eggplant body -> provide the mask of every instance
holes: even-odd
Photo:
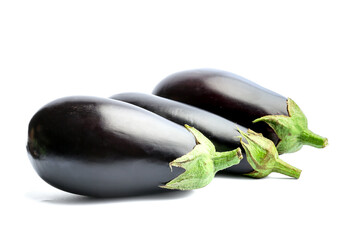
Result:
[[[192,150],[196,144],[195,137],[185,128],[148,111],[130,104],[110,99],[91,97],[67,97],[52,102],[46,105],[35,114],[29,123],[27,151],[32,164],[40,177],[48,183],[62,190],[83,195],[99,197],[112,197],[137,195],[169,190],[163,189],[159,187],[184,172],[184,169],[174,167],[172,172],[169,166],[171,161],[184,155]]]
[[[152,93],[156,95],[181,102],[209,111],[225,118],[245,127],[250,128],[255,131],[261,133],[266,137],[270,139],[277,145],[279,141],[279,138],[272,128],[263,122],[253,123],[254,119],[269,115],[281,115],[288,116],[287,103],[287,98],[260,86],[244,78],[225,71],[210,69],[198,69],[179,72],[171,75],[162,80],[156,87]]]
[[[222,171],[225,172],[240,174],[249,173],[253,171],[253,169],[246,159],[246,155],[244,150],[241,146],[238,129],[246,133],[247,129],[215,114],[209,112],[186,104],[168,99],[153,95],[141,93],[120,93],[112,96],[111,98],[132,104],[152,112],[181,125],[187,124],[196,128],[201,132],[214,144],[216,151],[221,152],[228,151],[240,147],[242,150],[243,160],[238,164],[224,170]]]

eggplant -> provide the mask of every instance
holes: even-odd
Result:
[[[243,160],[238,164],[223,170],[224,173],[241,174],[253,177],[260,178],[264,177],[273,171],[282,173],[292,177],[299,178],[301,170],[291,166],[279,159],[274,143],[251,131],[246,134],[247,130],[246,128],[210,112],[182,103],[157,96],[143,93],[130,92],[112,95],[110,98],[132,104],[145,109],[161,116],[169,120],[181,125],[187,124],[195,127],[213,143],[217,151],[223,152],[231,149],[240,148],[242,149]]]
[[[304,145],[308,145],[319,148],[325,147],[328,142],[327,138],[322,137],[309,130],[306,117],[296,103],[292,100],[265,88],[240,76],[225,71],[210,69],[197,69],[179,72],[171,75],[162,80],[154,89],[153,94],[166,98],[181,102],[209,111],[262,134],[274,142],[277,147],[279,154],[294,152],[298,151]]]
[[[95,197],[116,197],[140,195],[173,190],[190,190],[206,186],[213,178],[216,172],[238,163],[242,157],[240,149],[220,153],[215,151],[213,144],[196,129],[189,126],[181,126],[151,112],[133,105],[119,101],[109,99],[83,96],[77,96],[58,99],[44,106],[34,115],[29,123],[27,149],[29,158],[35,170],[42,179],[58,189],[77,194]]]

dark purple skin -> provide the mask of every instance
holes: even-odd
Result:
[[[113,95],[111,99],[118,100],[132,104],[145,109],[161,116],[169,120],[181,125],[187,124],[196,128],[214,144],[216,151],[220,152],[229,151],[241,147],[243,158],[240,163],[222,171],[224,173],[244,174],[252,172],[253,169],[246,159],[246,154],[240,143],[238,128],[245,133],[247,129],[215,114],[209,112],[183,103],[149,94],[129,92],[131,93],[122,93]]]
[[[250,129],[261,133],[266,137],[270,139],[278,145],[279,139],[273,129],[263,122],[252,123],[253,120],[268,115],[283,115],[288,116],[287,103],[287,98],[260,86],[244,78],[225,71],[210,69],[198,69],[179,72],[171,75],[162,80],[156,87],[153,92],[155,95],[181,102],[209,111]]]
[[[119,101],[104,98],[88,97],[67,97],[52,102],[46,105],[35,114],[29,123],[27,151],[33,167],[42,179],[55,187],[68,192],[95,197],[117,197],[138,195],[170,191],[159,187],[183,173],[185,169],[173,167],[172,173],[168,163],[190,152],[196,145],[195,137],[186,128],[148,111],[130,104]]]

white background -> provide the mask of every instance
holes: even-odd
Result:
[[[346,79],[346,13],[345,1],[176,1],[62,1],[12,1],[0,2],[0,40],[1,120],[0,142],[1,160],[0,239],[188,239],[345,239],[345,160],[345,85],[341,85]],[[53,188],[40,179],[31,166],[26,153],[27,126],[32,115],[43,105],[59,97],[70,95],[90,95],[106,97],[124,91],[137,91],[150,93],[156,83],[166,76],[177,71],[201,67],[224,69],[245,77],[296,101],[308,117],[310,129],[329,138],[329,145],[325,150],[306,147],[294,154],[283,155],[282,159],[303,170],[300,180],[293,180],[275,173],[262,180],[234,177],[217,177],[205,188],[185,193],[160,196],[99,200],[76,196]]]

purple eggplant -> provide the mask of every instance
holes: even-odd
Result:
[[[167,77],[158,84],[154,90],[153,94],[166,98],[181,102],[209,111],[225,118],[245,127],[261,133],[275,143],[280,154],[298,151],[303,145],[310,145],[321,149],[327,145],[327,139],[316,134],[309,130],[307,124],[307,119],[296,103],[291,99],[280,95],[244,78],[228,72],[224,71],[209,69],[198,69],[179,72],[171,75]]]
[[[213,178],[216,172],[239,162],[242,156],[240,149],[224,152],[216,152],[213,144],[196,129],[188,126],[184,127],[146,110],[124,102],[104,98],[88,97],[66,97],[54,101],[44,106],[34,115],[29,124],[27,149],[29,157],[34,168],[40,177],[53,186],[65,191],[82,195],[98,197],[109,197],[128,196],[173,190],[188,190],[206,186]]]
[[[217,151],[223,152],[231,149],[240,148],[242,149],[243,160],[238,164],[223,170],[224,173],[230,173],[243,174],[258,178],[267,176],[271,171],[279,172],[294,177],[298,178],[301,171],[285,163],[279,159],[275,146],[270,140],[266,140],[263,136],[257,136],[251,132],[246,135],[247,129],[215,114],[209,112],[189,105],[168,99],[153,95],[141,93],[121,93],[112,96],[111,98],[132,104],[148,110],[165,118],[181,125],[187,124],[194,127],[203,133],[214,145]],[[264,155],[256,155],[260,152],[264,152]],[[243,135],[243,140],[239,137]]]

